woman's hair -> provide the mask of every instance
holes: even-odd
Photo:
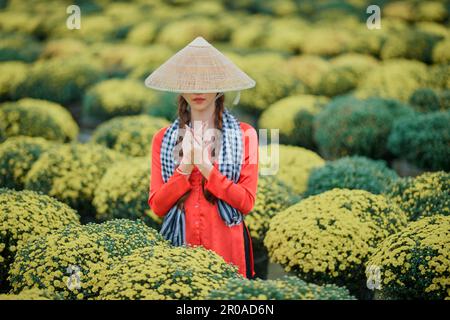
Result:
[[[187,102],[180,93],[177,103],[178,105],[179,128],[183,128],[186,124],[190,124],[191,120],[191,115],[189,106]],[[218,99],[217,97],[215,101],[214,124],[216,129],[222,130],[222,123],[224,107],[224,95],[222,94]],[[203,193],[205,197],[209,202],[214,204],[217,199],[213,194],[204,188],[204,186],[206,179],[202,175],[202,180],[201,184]],[[184,203],[189,195],[190,191],[188,191],[181,197],[179,199],[176,204],[178,208],[184,207]],[[219,141],[220,137],[215,136],[214,138],[216,143],[213,145],[220,146]],[[179,132],[177,143],[181,142],[183,138]],[[216,148],[212,150],[212,157],[216,156]],[[180,158],[183,154],[182,148],[180,151]],[[179,130],[180,132],[184,130]]]

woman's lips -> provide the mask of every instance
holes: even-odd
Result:
[[[204,101],[206,99],[202,98],[196,98],[192,100],[195,102],[200,103]]]

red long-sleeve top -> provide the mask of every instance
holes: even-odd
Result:
[[[186,242],[191,245],[201,245],[216,252],[223,257],[225,261],[235,264],[244,277],[255,276],[252,244],[249,231],[245,223],[230,227],[226,226],[219,213],[217,203],[212,204],[204,197],[201,186],[202,174],[195,165],[188,178],[176,171],[164,184],[161,173],[160,153],[162,140],[168,125],[158,131],[154,136],[152,142],[152,156],[151,179],[148,203],[153,212],[160,217],[164,216],[186,192],[191,191],[185,202]],[[245,216],[253,209],[256,197],[258,178],[258,143],[256,130],[250,125],[244,122],[240,122],[244,149],[244,157],[241,169],[239,181],[235,183],[220,172],[217,161],[213,162],[213,167],[205,184],[205,188],[218,198],[223,200],[240,211]]]

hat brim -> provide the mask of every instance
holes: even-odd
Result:
[[[183,93],[209,93],[224,92],[237,91],[249,89],[255,87],[256,83],[256,82],[251,83],[247,86],[234,87],[228,88],[223,88],[207,89],[203,90],[199,89],[195,90],[186,89],[180,90],[167,88],[163,88],[149,84],[147,82],[147,78],[144,83],[146,87],[150,88],[155,90],[168,92]]]

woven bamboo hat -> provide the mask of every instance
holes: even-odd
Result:
[[[145,85],[150,88],[158,90],[185,93],[206,93],[219,92],[238,91],[233,103],[237,105],[240,95],[240,90],[248,89],[255,86],[256,82],[240,69],[228,58],[203,38],[199,36],[157,68],[145,80]]]

